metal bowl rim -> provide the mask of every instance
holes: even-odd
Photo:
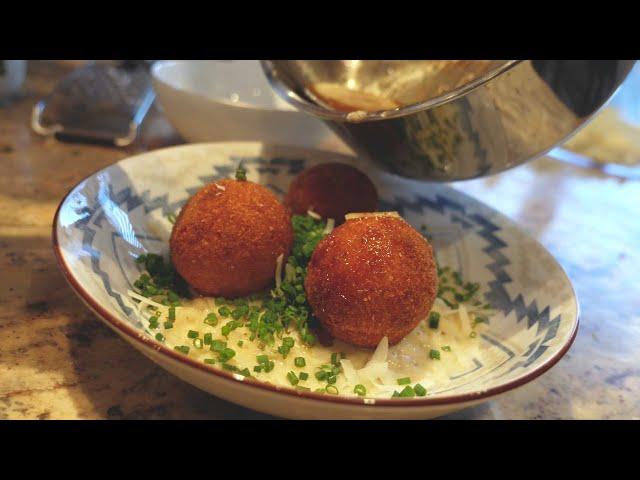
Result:
[[[518,65],[526,60],[508,60],[502,65],[468,83],[451,91],[423,102],[416,103],[393,110],[385,110],[374,112],[366,112],[366,115],[355,120],[347,118],[350,112],[340,112],[322,107],[314,103],[308,102],[286,86],[277,75],[271,60],[260,60],[261,66],[272,88],[286,101],[300,110],[328,120],[350,123],[359,123],[392,119],[406,116],[451,102],[463,96]]]

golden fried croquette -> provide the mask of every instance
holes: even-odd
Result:
[[[278,256],[282,254],[285,262],[293,242],[293,232],[290,220],[290,214],[273,193],[265,187],[249,181],[223,180],[206,185],[186,203],[175,222],[170,240],[171,259],[177,271],[195,291],[204,295],[234,297],[250,294],[267,288],[273,281]]]
[[[340,163],[323,163],[302,171],[292,182],[284,201],[294,214],[306,214],[309,209],[324,218],[333,218],[337,224],[344,222],[344,215],[351,212],[371,212],[377,209],[378,195],[375,187],[369,178],[364,173],[352,166]]]
[[[328,331],[336,338],[354,345],[374,348],[385,335],[391,344],[397,343],[417,326],[421,319],[427,316],[435,300],[438,286],[437,269],[431,246],[420,234],[401,218],[389,216],[365,216],[347,221],[320,242],[311,257],[305,282],[306,294],[314,314]]]

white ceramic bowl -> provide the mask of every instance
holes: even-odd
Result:
[[[246,60],[215,61],[209,60],[173,61],[165,60],[156,62],[152,68],[153,87],[168,119],[180,134],[189,142],[222,141],[259,141],[272,144],[305,145],[318,143],[333,133],[321,121],[296,110],[277,96],[266,80],[258,61]]]
[[[206,183],[231,175],[241,160],[250,180],[265,184],[281,196],[297,173],[306,167],[319,162],[337,161],[359,165],[356,158],[322,151],[269,146],[253,143],[192,144],[155,151],[125,159],[87,178],[77,185],[60,204],[54,222],[53,241],[60,267],[78,296],[110,327],[149,358],[182,379],[221,398],[265,413],[294,418],[375,418],[402,419],[435,417],[476,404],[529,382],[553,366],[570,347],[578,328],[578,306],[570,281],[551,255],[538,243],[501,214],[447,186],[408,181],[366,169],[379,191],[382,209],[397,211],[414,226],[428,224],[439,263],[460,271],[463,277],[479,282],[485,298],[497,309],[485,333],[479,334],[480,351],[472,366],[450,376],[450,383],[422,398],[367,398],[326,395],[275,386],[228,372],[172,350],[146,333],[131,299],[125,294],[140,273],[134,258],[145,251],[167,254],[171,226],[165,215],[176,212],[190,195]]]

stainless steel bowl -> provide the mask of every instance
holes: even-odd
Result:
[[[624,80],[634,65],[635,60],[547,60],[481,61],[285,60],[267,60],[262,62],[263,69],[274,90],[285,100],[300,110],[322,119],[356,152],[371,159],[390,172],[410,178],[434,181],[450,181],[474,178],[499,172],[540,156],[575,133],[605,104]],[[373,92],[398,101],[401,106],[395,109],[372,112],[342,112],[324,106],[312,93],[319,82],[327,82],[351,89]]]

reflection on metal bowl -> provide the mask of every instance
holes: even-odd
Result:
[[[446,181],[469,179],[499,172],[540,156],[576,132],[603,106],[625,79],[636,61],[630,60],[420,61],[384,61],[374,60],[338,61],[268,61],[261,63],[272,86],[281,97],[298,109],[322,119],[356,152],[371,159],[388,171],[406,177],[425,180]],[[328,107],[314,95],[314,86],[322,82],[340,85],[345,89],[377,95],[400,106],[390,110],[349,112]]]

